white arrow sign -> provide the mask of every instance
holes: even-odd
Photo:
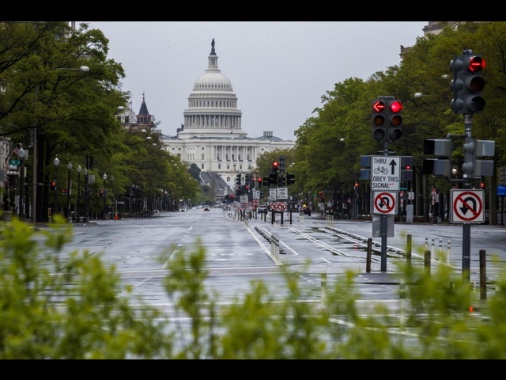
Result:
[[[372,156],[371,181],[372,190],[391,190],[398,191],[400,188],[400,175],[401,171],[400,164],[400,156]]]

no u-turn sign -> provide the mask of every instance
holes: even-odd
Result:
[[[373,192],[374,206],[374,214],[387,215],[396,214],[396,192],[389,192],[383,191],[385,192]]]
[[[451,203],[450,222],[455,223],[484,223],[484,190],[480,189],[479,190],[463,189],[451,189]]]

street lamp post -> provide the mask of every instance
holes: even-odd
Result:
[[[77,178],[77,186],[78,184],[77,193],[77,203],[75,213],[75,219],[78,223],[79,222],[80,216],[80,176],[82,169],[83,168],[79,165],[78,164],[77,173],[78,177]]]
[[[103,175],[104,184],[103,195],[104,202],[103,213],[103,217],[105,220],[106,208],[106,185],[107,175],[105,172]]]
[[[24,162],[26,154],[26,152],[23,148],[21,144],[20,143],[20,147],[18,151],[18,156],[20,160],[20,164],[19,167],[20,171],[19,192],[19,218],[24,221],[24,201],[23,203],[24,197],[24,184],[25,180],[24,169]]]
[[[84,207],[83,218],[83,222],[88,222],[88,190],[89,192],[88,185],[88,170],[89,169],[85,168],[84,173],[85,184],[84,191]]]
[[[113,217],[115,216],[116,210],[116,206],[114,192],[113,188],[114,180],[114,176],[112,175],[110,179],[111,183],[111,197],[113,204],[112,202],[112,207]]]
[[[68,220],[70,215],[70,199],[71,195],[70,184],[70,178],[72,166],[72,164],[70,161],[67,166],[68,171],[67,186],[67,204],[65,214],[66,219]]]
[[[54,216],[57,212],[58,205],[57,207],[58,199],[58,182],[57,178],[58,170],[58,166],[60,162],[57,156],[57,154],[53,162],[55,169],[55,177],[54,196],[54,200],[53,209],[54,207],[53,216],[53,222],[54,220]]]

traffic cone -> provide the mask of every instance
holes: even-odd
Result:
[[[118,214],[116,211],[114,218],[114,220],[119,220]]]

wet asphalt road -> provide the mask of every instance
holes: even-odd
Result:
[[[329,220],[315,215],[311,217],[294,215],[291,225],[287,216],[282,225],[279,220],[274,223],[260,219],[245,221],[239,220],[233,212],[228,213],[219,208],[212,208],[208,213],[199,209],[189,210],[185,213],[160,213],[150,218],[111,220],[102,220],[73,226],[74,236],[73,242],[65,246],[62,256],[73,250],[87,250],[93,254],[102,254],[105,263],[115,265],[125,284],[133,285],[135,295],[141,296],[144,301],[168,311],[173,309],[173,302],[163,289],[162,280],[168,274],[160,257],[164,250],[168,257],[178,251],[192,251],[197,239],[201,239],[206,249],[206,267],[209,271],[209,277],[206,282],[208,289],[218,292],[222,301],[226,303],[250,290],[251,281],[264,281],[279,299],[286,295],[286,286],[281,272],[283,267],[300,273],[300,279],[308,289],[307,302],[321,302],[323,277],[329,284],[349,269],[357,272],[363,299],[387,299],[398,300],[399,285],[392,277],[394,259],[388,258],[386,272],[381,272],[379,261],[372,262],[372,273],[366,273],[365,260],[365,250],[357,244],[321,231],[325,226],[367,239],[372,236],[372,223],[365,221],[341,220]],[[413,247],[413,260],[422,260],[424,250],[443,251],[445,255],[449,252],[448,263],[458,270],[462,268],[462,225],[402,224],[395,224],[395,236],[387,239],[388,246],[400,250],[406,250],[407,234],[411,235]],[[487,276],[492,279],[506,267],[506,228],[502,226],[472,225],[471,230],[471,281],[478,282],[480,266],[478,253],[481,248],[487,252]],[[268,235],[273,234],[279,238],[284,254],[273,255],[271,244],[258,231]],[[336,248],[345,253],[341,255],[333,253],[329,247]],[[372,238],[376,243],[381,244],[381,238]],[[303,265],[309,260],[311,264],[309,268]],[[318,243],[309,239],[317,237]]]

